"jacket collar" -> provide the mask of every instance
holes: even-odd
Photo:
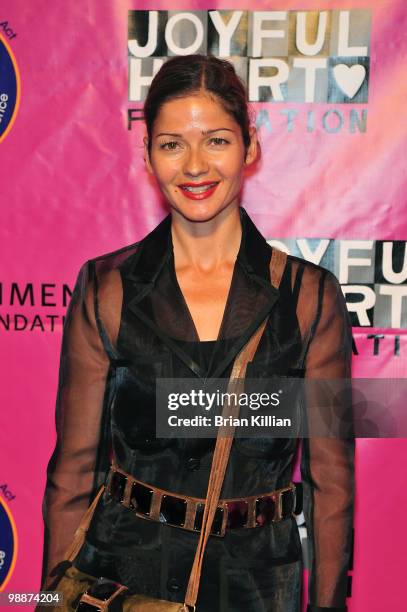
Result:
[[[173,253],[171,229],[171,214],[168,214],[139,244],[139,248],[135,256],[130,258],[130,265],[126,266],[125,275],[128,279],[139,284],[153,286],[163,266],[168,263]],[[240,215],[242,227],[242,237],[237,259],[246,272],[265,286],[269,285],[271,289],[278,290],[271,286],[269,275],[269,265],[272,249],[255,225],[244,208],[240,206]]]
[[[141,285],[153,286],[161,269],[169,260],[172,253],[171,216],[169,213],[145,238],[140,241],[136,252],[124,266],[124,275],[130,280]]]
[[[279,297],[279,291],[270,283],[269,266],[272,249],[257,229],[245,210],[240,208],[242,228],[242,238],[236,261],[235,272],[237,267],[239,281],[235,281],[236,273],[233,277],[230,295],[232,295],[233,283],[238,282],[243,285],[240,291],[244,292],[247,284],[247,294],[251,296],[253,307],[246,324],[225,353],[220,352],[219,342],[215,347],[209,372],[204,372],[178,344],[174,342],[160,326],[160,322],[153,319],[146,313],[151,311],[143,302],[154,297],[154,292],[160,273],[165,266],[173,266],[173,249],[171,231],[171,214],[164,218],[162,222],[139,243],[138,251],[124,265],[123,274],[132,284],[131,298],[128,305],[131,311],[137,316],[198,376],[202,378],[210,377],[219,377],[268,314]],[[235,305],[229,299],[222,324],[223,328],[233,320]]]

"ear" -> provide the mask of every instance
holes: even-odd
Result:
[[[147,171],[151,174],[154,174],[151,163],[150,158],[150,156],[148,146],[149,142],[147,137],[146,135],[143,139],[144,147],[144,159]]]
[[[245,162],[246,167],[251,164],[256,160],[258,153],[258,146],[257,131],[255,126],[251,126],[249,129],[250,139],[250,143],[246,153]]]

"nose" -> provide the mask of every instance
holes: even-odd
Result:
[[[197,177],[207,173],[209,169],[208,162],[204,153],[200,147],[191,147],[188,151],[185,158],[183,170],[185,175],[193,177]]]

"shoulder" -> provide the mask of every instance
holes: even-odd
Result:
[[[142,241],[140,241],[113,251],[102,254],[87,260],[82,264],[77,275],[74,291],[74,296],[78,294],[88,295],[95,292],[99,293],[101,289],[112,284],[117,285],[120,278],[120,268],[125,265],[126,261],[134,257]]]
[[[315,314],[320,312],[323,306],[329,309],[337,309],[339,306],[342,310],[346,310],[345,299],[339,281],[333,272],[322,266],[308,261],[296,256],[287,255],[287,273],[291,278],[291,284],[297,300],[297,305],[301,311]]]
[[[85,263],[89,268],[94,270],[99,276],[109,274],[109,273],[119,269],[126,264],[127,261],[133,259],[137,254],[146,238],[143,238],[142,240],[107,253],[102,254],[90,259]]]
[[[315,292],[315,290],[327,286],[337,289],[341,287],[338,280],[334,273],[328,269],[318,264],[306,260],[299,257],[287,254],[287,266],[291,271],[293,279],[298,278],[301,282],[301,286],[302,290]]]
[[[98,256],[88,260],[84,265],[100,279],[114,277],[121,271],[125,272],[134,266],[142,252],[146,252],[149,256],[155,255],[158,248],[165,244],[170,230],[170,215],[167,215],[162,221],[140,240],[131,244],[110,252]]]
[[[326,338],[330,334],[337,339],[340,335],[348,347],[351,342],[351,327],[345,299],[339,282],[334,273],[323,266],[310,262],[296,256],[287,255],[287,266],[286,283],[288,283],[291,276],[292,290],[286,293],[288,299],[294,299],[296,314],[302,337],[307,338],[309,343],[317,333]]]
[[[70,305],[71,312],[78,305],[82,305],[86,318],[92,321],[95,328],[97,327],[107,351],[115,344],[118,332],[123,299],[123,288],[121,272],[122,267],[135,258],[143,240],[86,260],[80,268]]]
[[[343,333],[350,330],[350,319],[344,295],[339,281],[333,272],[324,267],[295,256],[288,256],[287,260],[291,263],[292,276],[299,275],[298,288],[297,315],[313,329],[323,320],[325,326],[334,325],[341,321]]]

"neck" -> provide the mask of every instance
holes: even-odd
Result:
[[[242,230],[238,205],[225,209],[208,222],[191,222],[177,212],[172,211],[172,238],[176,268],[181,268],[185,266],[191,266],[203,271],[213,270],[225,264],[234,264],[240,246]]]

